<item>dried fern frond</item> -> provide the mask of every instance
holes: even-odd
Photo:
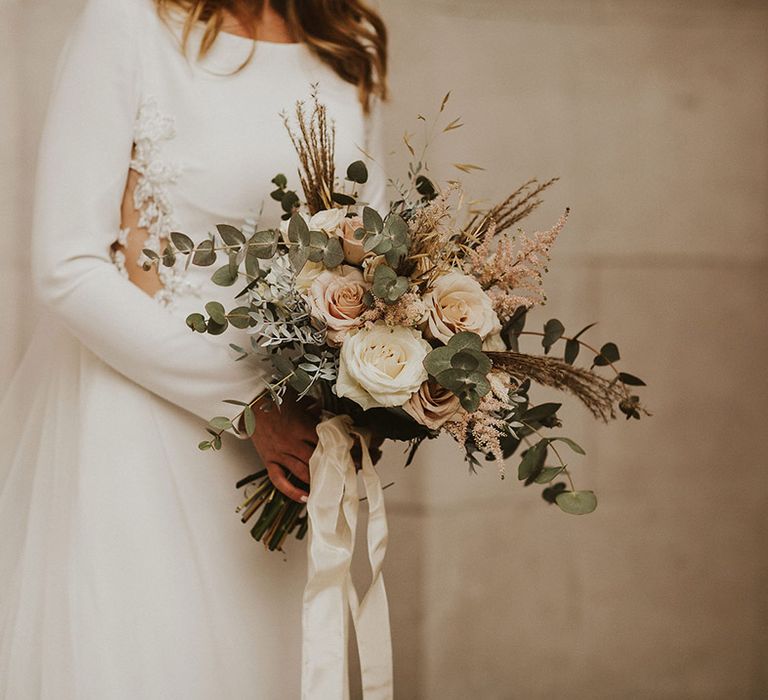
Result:
[[[298,133],[292,129],[287,115],[283,115],[283,120],[299,159],[299,175],[307,206],[311,214],[334,207],[332,196],[335,182],[335,167],[334,163],[335,145],[335,128],[332,122],[328,121],[326,106],[319,102],[316,87],[312,93],[312,112],[307,116],[303,102],[297,102],[295,115],[298,127]]]
[[[577,397],[590,411],[597,418],[607,421],[616,417],[615,405],[626,397],[621,385],[584,368],[574,366],[556,358],[512,352],[486,352],[487,356],[491,359],[494,367],[505,372],[518,381],[530,380],[541,385],[568,392]]]

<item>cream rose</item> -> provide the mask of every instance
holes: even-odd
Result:
[[[339,372],[335,391],[338,396],[352,399],[365,409],[381,406],[402,406],[429,376],[423,366],[423,360],[432,348],[418,330],[401,326],[389,327],[384,322],[377,322],[369,328],[364,328],[346,337],[341,350]]]
[[[417,392],[416,391],[403,406],[404,410],[418,422],[433,430],[440,428],[444,423],[462,409],[459,398],[449,390],[443,387],[431,379],[423,383]]]
[[[360,317],[366,309],[363,299],[364,294],[370,289],[370,284],[364,281],[362,273],[356,268],[345,265],[336,270],[326,270],[317,275],[306,293],[311,315],[328,327],[328,341],[334,344],[341,344],[347,332],[361,325]]]
[[[348,263],[355,265],[360,265],[365,257],[371,255],[364,250],[363,241],[355,238],[355,233],[358,229],[363,228],[363,220],[358,216],[344,219],[340,230],[345,258]]]
[[[427,334],[445,343],[456,333],[466,331],[475,333],[483,339],[501,330],[501,325],[490,300],[478,282],[473,278],[454,270],[437,279],[432,289],[424,298],[428,311],[426,326]]]
[[[345,209],[331,209],[329,210],[322,210],[311,216],[308,223],[310,230],[324,231],[328,234],[332,234],[336,232],[343,223],[345,216]]]

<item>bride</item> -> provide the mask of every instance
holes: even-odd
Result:
[[[185,316],[215,297],[230,302],[231,291],[211,284],[209,267],[144,272],[140,263],[143,248],[160,252],[171,231],[180,230],[201,241],[217,223],[277,227],[281,208],[269,196],[271,178],[283,171],[296,189],[296,158],[280,116],[315,89],[336,123],[338,160],[342,165],[380,151],[376,113],[385,92],[385,29],[378,15],[355,0],[149,0],[88,0],[60,62],[40,149],[32,237],[33,281],[47,312],[0,406],[0,697],[6,700],[282,699],[299,697],[301,593],[305,560],[297,545],[286,558],[262,552],[235,516],[235,482],[264,462],[277,488],[298,501],[307,496],[286,475],[308,481],[307,462],[316,440],[314,417],[299,404],[260,414],[253,441],[231,437],[222,453],[198,452],[206,420],[231,408],[223,399],[250,400],[262,390],[259,367],[233,361],[229,343],[245,342],[232,330],[219,337],[195,335],[184,324]],[[383,178],[374,178],[362,198],[381,210],[384,197]]]

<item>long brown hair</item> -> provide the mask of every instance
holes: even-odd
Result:
[[[193,28],[200,22],[205,26],[198,53],[201,59],[211,48],[222,29],[227,14],[236,18],[243,26],[254,34],[259,19],[267,2],[284,18],[293,37],[304,43],[344,80],[357,86],[360,100],[365,110],[369,109],[372,95],[386,98],[387,46],[387,34],[385,25],[379,15],[361,0],[155,0],[160,16],[167,17],[169,10],[176,9],[185,14],[182,36],[182,49],[186,51]]]

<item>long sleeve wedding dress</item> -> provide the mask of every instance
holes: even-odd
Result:
[[[223,33],[204,60],[184,56],[179,46],[179,25],[160,21],[151,0],[89,0],[62,54],[40,148],[35,201],[32,263],[35,286],[47,312],[0,406],[0,698],[7,700],[225,700],[244,697],[268,700],[299,697],[301,592],[305,575],[304,553],[297,543],[286,557],[263,552],[233,513],[238,500],[233,483],[258,467],[251,443],[231,437],[221,453],[198,452],[205,419],[228,413],[224,398],[252,399],[261,389],[258,367],[232,361],[233,330],[217,338],[191,333],[184,317],[215,297],[232,307],[231,292],[211,284],[209,267],[165,271],[163,291],[152,299],[128,280],[119,248],[128,232],[120,229],[120,206],[129,168],[139,174],[134,199],[153,248],[174,229],[201,241],[217,223],[277,225],[280,205],[269,199],[270,178],[284,171],[297,189],[296,158],[280,116],[316,87],[337,127],[337,162],[342,166],[378,149],[376,120],[364,116],[355,87],[343,81],[303,44],[270,44]],[[381,207],[383,177],[363,197]],[[254,48],[253,60],[234,73]],[[192,49],[203,30],[193,31]]]

